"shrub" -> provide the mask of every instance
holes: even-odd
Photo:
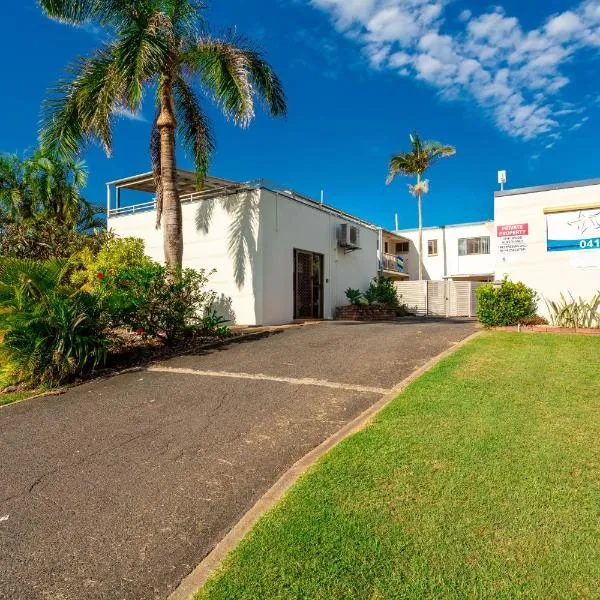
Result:
[[[118,271],[112,275],[100,273],[98,291],[103,301],[103,307],[112,326],[125,326],[144,335],[158,335],[171,342],[184,337],[190,329],[201,329],[205,310],[213,304],[215,293],[204,289],[208,279],[204,270],[185,269],[173,274],[164,266],[151,262],[137,267]]]
[[[141,238],[125,237],[109,239],[95,252],[90,248],[85,248],[76,256],[76,260],[80,265],[81,269],[74,273],[73,280],[76,284],[85,285],[90,291],[98,288],[99,280],[108,277],[113,281],[116,274],[125,270],[135,269],[139,267],[149,267],[153,261],[145,255],[144,242]],[[103,289],[106,291],[106,284]]]
[[[535,291],[520,282],[513,282],[505,278],[499,286],[492,284],[486,284],[478,288],[476,292],[478,300],[478,319],[485,327],[515,325],[522,319],[535,316],[537,307]]]
[[[202,318],[202,330],[205,334],[212,335],[219,337],[225,337],[229,335],[229,328],[226,324],[230,321],[221,315],[211,306],[205,310],[204,315]]]
[[[104,331],[101,308],[97,297],[70,284],[67,274],[69,265],[67,261],[39,261],[12,259],[3,259],[0,263],[0,328],[3,332],[0,354],[4,363],[4,375],[12,382],[22,382],[34,385],[55,385],[94,369],[105,361],[108,343]]]
[[[380,304],[390,308],[398,309],[400,305],[396,289],[392,280],[383,276],[380,276],[373,279],[364,295],[365,298],[369,304]]]
[[[9,257],[22,259],[45,260],[60,258],[69,258],[87,249],[93,254],[97,253],[106,242],[114,237],[112,233],[101,230],[90,233],[83,233],[63,225],[48,217],[19,222],[0,221],[0,257]]]
[[[361,303],[362,293],[357,289],[349,288],[344,292],[351,305],[360,305]]]
[[[588,301],[580,297],[576,300],[570,293],[568,299],[561,293],[560,300],[556,301],[546,301],[547,306],[554,324],[559,327],[586,328],[600,327],[600,292]]]

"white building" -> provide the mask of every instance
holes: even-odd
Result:
[[[428,280],[479,281],[498,281],[506,277],[514,281],[521,281],[536,291],[539,297],[538,313],[548,316],[546,300],[558,300],[561,294],[589,299],[600,291],[600,179],[495,192],[494,198],[494,221],[423,228],[424,278]],[[411,280],[418,278],[418,229],[395,232],[411,241],[408,250],[403,256]]]
[[[450,279],[460,281],[493,281],[495,276],[496,256],[496,239],[493,221],[435,227],[424,227],[423,232],[423,279],[434,280]],[[418,279],[418,229],[411,229],[395,232],[411,242],[403,255],[410,280]]]
[[[333,318],[336,307],[347,303],[344,291],[349,287],[365,290],[380,268],[379,244],[383,234],[381,229],[363,220],[263,180],[243,184],[209,176],[202,192],[196,192],[194,172],[178,171],[178,186],[183,209],[184,267],[215,269],[208,286],[219,294],[218,310],[235,323],[247,325],[288,323],[294,319]],[[147,254],[158,262],[163,260],[163,234],[155,226],[154,199],[136,204],[132,192],[154,194],[155,188],[151,172],[107,183],[108,227],[119,235],[138,237],[144,240]],[[389,239],[401,239],[388,231]],[[401,270],[395,263],[389,269]]]
[[[515,281],[522,281],[537,291],[540,298],[539,309],[540,314],[547,314],[545,299],[558,300],[561,294],[588,299],[600,291],[600,179],[495,192],[494,210],[498,247],[496,267],[496,278],[501,279],[506,276]]]

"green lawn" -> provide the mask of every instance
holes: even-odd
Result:
[[[486,333],[443,361],[414,383],[381,413],[374,424],[336,447],[293,487],[281,503],[258,523],[216,575],[197,595],[197,599],[343,599],[584,598],[600,598],[600,338],[502,333]]]

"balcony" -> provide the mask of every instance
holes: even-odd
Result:
[[[390,274],[398,276],[408,277],[406,258],[388,253],[383,253],[381,256],[381,267],[384,273],[388,275]]]

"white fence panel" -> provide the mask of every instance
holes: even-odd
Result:
[[[445,280],[439,281],[417,281],[399,282],[395,284],[401,303],[405,304],[411,312],[420,315],[425,315],[451,317],[475,317],[477,313],[477,300],[475,291],[484,282],[460,281]]]
[[[428,311],[427,302],[427,281],[408,281],[406,282],[396,282],[396,289],[401,303],[407,306],[410,312],[420,315],[426,315]]]

